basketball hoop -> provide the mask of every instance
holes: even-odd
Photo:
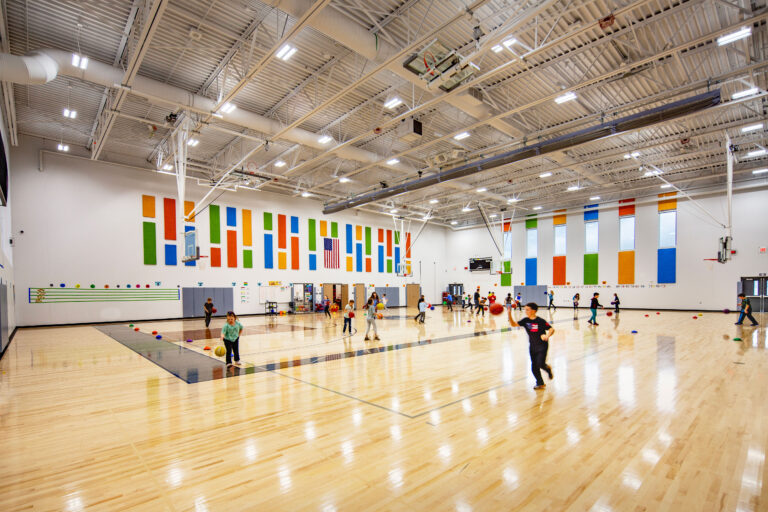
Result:
[[[423,57],[423,62],[426,69],[425,73],[426,72],[430,72],[428,73],[433,76],[435,75],[435,69],[437,65],[437,61],[433,54],[429,51],[425,51]],[[430,66],[428,62],[428,56],[430,57],[434,67]]]

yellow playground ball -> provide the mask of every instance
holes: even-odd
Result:
[[[76,284],[75,288],[80,288],[80,284]]]
[[[216,356],[221,357],[225,355],[226,353],[225,347],[221,346],[217,346],[214,350],[214,352]]]
[[[384,305],[384,304],[380,302],[380,303],[377,304],[377,309],[379,310],[383,310],[385,306]]]

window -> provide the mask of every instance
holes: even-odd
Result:
[[[507,232],[503,232],[503,260],[512,260],[512,234],[511,230]]]
[[[619,218],[620,224],[619,228],[620,232],[619,241],[619,251],[631,251],[635,249],[635,220],[634,216],[623,216]]]
[[[554,256],[562,256],[566,255],[566,225],[555,225],[554,228]]]
[[[758,280],[754,280],[753,283],[753,296],[759,296],[759,282]]]
[[[659,213],[659,248],[671,248],[676,247],[676,211],[672,210],[673,211],[664,211]]]
[[[598,222],[596,221],[585,222],[585,254],[593,254],[598,253]]]
[[[533,229],[527,229],[527,246],[526,244],[527,252],[527,258],[537,258],[537,229]]]

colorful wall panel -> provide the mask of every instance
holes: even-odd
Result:
[[[618,284],[635,284],[635,250],[626,250],[618,252]],[[619,215],[620,223],[622,217],[635,217],[635,198],[619,201]]]
[[[143,250],[143,259],[145,265],[157,265],[157,242],[155,216],[155,196],[142,195],[142,217],[149,220],[144,220],[142,224]]]
[[[195,231],[195,226],[193,225],[196,216],[191,214],[194,210],[195,204],[193,201],[184,201],[184,210],[185,224],[184,229],[185,233],[191,231]],[[184,266],[196,266],[196,261],[193,260],[184,262]],[[199,242],[196,243],[199,245]]]
[[[553,257],[553,279],[552,281],[553,285],[566,285],[566,255],[557,255]],[[567,217],[564,210],[558,210],[554,213],[559,213],[553,216],[553,226],[565,226],[567,221]]]
[[[537,285],[537,257],[527,257],[525,261],[525,284],[528,286],[533,286]],[[525,223],[526,233],[527,235],[528,230],[538,230],[537,218],[536,214],[531,214],[527,216]],[[526,251],[530,250],[529,249],[526,244]],[[537,255],[537,246],[535,249]]]
[[[307,227],[308,231],[309,269],[312,271],[317,270],[317,223],[315,219],[308,219],[308,223]]]
[[[252,211],[248,209],[242,209],[242,221],[243,267],[246,268],[253,268],[253,239],[252,234],[253,230],[252,225]]]
[[[274,263],[273,232],[273,218],[272,214],[268,212],[264,212],[263,215],[264,243],[264,265],[265,269],[274,269]]]
[[[657,261],[657,282],[660,284],[672,284],[676,282],[676,247],[658,248]],[[676,192],[659,194],[658,213],[677,210]]]
[[[217,205],[210,204],[208,210],[209,210],[210,238],[211,247],[210,252],[210,263],[211,267],[221,267],[221,248],[217,244],[221,244],[221,230],[220,207]],[[214,248],[215,243],[217,246]]]
[[[585,285],[598,285],[598,252],[592,253],[584,253],[584,264],[583,268],[584,282]],[[598,222],[598,212],[596,204],[584,206],[584,222]]]

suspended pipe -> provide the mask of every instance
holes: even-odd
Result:
[[[456,167],[430,176],[409,181],[390,187],[383,188],[354,198],[328,205],[323,210],[324,214],[334,213],[372,202],[459,178],[472,175],[499,167],[545,154],[566,149],[589,142],[628,131],[635,130],[701,110],[718,105],[722,98],[718,89],[625,117],[557,137],[544,142],[510,151],[499,155]]]

